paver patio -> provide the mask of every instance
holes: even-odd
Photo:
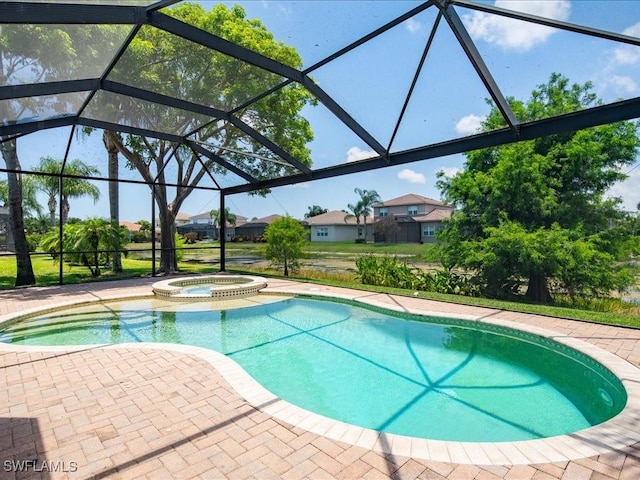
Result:
[[[201,355],[193,355],[188,348],[165,349],[146,344],[142,346],[20,347],[0,343],[0,479],[36,478],[47,479],[67,478],[174,479],[209,478],[296,478],[509,479],[640,479],[640,442],[608,453],[560,462],[509,465],[474,463],[453,463],[427,460],[385,451],[397,451],[402,445],[384,445],[385,435],[375,439],[377,448],[365,448],[317,434],[272,415],[274,401],[249,402]],[[55,304],[151,294],[152,278],[99,284],[23,289],[0,292],[0,319],[17,312],[48,308]],[[487,314],[511,322],[542,328],[581,339],[614,354],[632,364],[640,367],[640,331],[559,319],[487,310]],[[369,293],[280,280],[269,280],[269,292],[306,292],[318,295],[349,294],[368,297],[366,301],[409,310],[440,311],[458,315],[477,313],[478,309],[411,298]],[[26,471],[18,471],[22,459],[35,461]],[[486,458],[497,453],[485,447]]]

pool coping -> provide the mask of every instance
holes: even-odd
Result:
[[[250,404],[274,418],[330,439],[388,454],[405,456],[423,460],[463,464],[502,465],[516,465],[571,461],[613,452],[636,443],[640,437],[640,369],[616,355],[588,342],[551,330],[512,321],[502,318],[503,311],[478,307],[468,307],[469,313],[452,313],[416,307],[420,302],[406,297],[390,296],[392,304],[376,300],[376,293],[307,284],[287,284],[283,286],[268,286],[262,291],[269,294],[326,296],[407,313],[460,319],[510,328],[549,338],[583,353],[603,364],[621,380],[627,391],[628,399],[625,408],[615,417],[603,423],[571,434],[535,440],[508,442],[458,442],[423,439],[381,432],[348,424],[305,410],[277,397],[263,387],[232,360],[220,353],[207,349],[185,345],[150,343],[132,343],[105,345],[101,348],[162,349],[192,355],[207,362]],[[96,295],[95,299],[78,301],[70,300],[0,316],[0,324],[28,316],[68,307],[110,300],[127,300],[153,297],[151,293],[135,293]],[[59,352],[81,350],[87,346],[58,347],[21,346],[0,343],[0,351]]]

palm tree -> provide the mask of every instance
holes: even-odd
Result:
[[[304,214],[304,218],[309,218],[323,214],[327,213],[329,209],[323,208],[317,205],[313,205],[308,207],[308,212]]]
[[[119,227],[114,227],[112,223],[100,218],[89,218],[77,226],[71,235],[71,239],[72,249],[77,251],[90,252],[90,257],[85,253],[80,254],[83,264],[89,268],[93,277],[100,277],[100,250],[118,250],[122,249],[123,237]]]
[[[358,239],[361,235],[360,226],[360,219],[363,214],[363,207],[360,201],[355,204],[348,204],[347,207],[350,212],[346,214],[344,218],[346,223],[348,218],[355,218],[358,228]]]
[[[108,173],[110,180],[108,189],[110,212],[110,219],[114,228],[118,228],[120,223],[119,210],[119,182],[117,181],[119,176],[118,151],[117,145],[113,138],[116,133],[104,130],[103,133],[103,142],[108,155]],[[119,273],[123,272],[120,251],[114,253],[113,260],[113,271]]]
[[[356,193],[361,197],[359,203],[361,208],[361,212],[364,222],[364,237],[366,242],[367,236],[367,217],[370,215],[372,206],[375,204],[381,202],[381,198],[379,194],[374,190],[370,190],[355,188],[354,191]]]
[[[23,176],[22,181],[22,202],[23,212],[25,216],[25,220],[32,217],[38,218],[42,212],[42,206],[37,202],[36,193],[38,188],[32,176]],[[0,204],[6,207],[9,203],[9,195],[8,180],[0,180]]]
[[[70,208],[69,199],[87,196],[93,197],[94,203],[100,198],[100,192],[97,187],[84,178],[65,178],[60,181],[58,176],[61,172],[63,166],[62,161],[49,157],[41,157],[39,166],[34,170],[48,175],[37,176],[35,180],[40,189],[48,195],[48,205],[51,225],[54,227],[55,223],[57,204],[57,198],[61,196],[62,224],[66,223]],[[64,173],[83,177],[98,174],[99,170],[93,166],[87,165],[77,158],[66,163],[64,169]],[[62,193],[60,196],[60,184],[62,184]]]
[[[233,213],[225,206],[224,213],[224,218],[227,223],[235,227],[237,220],[237,216]],[[220,223],[221,218],[220,211],[215,209],[210,211],[210,216],[214,221],[216,226],[220,227]]]

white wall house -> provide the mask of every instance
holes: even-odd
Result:
[[[310,240],[313,242],[325,242],[354,241],[358,238],[362,238],[364,230],[363,225],[358,226],[354,217],[350,217],[346,212],[334,210],[323,214],[308,218],[304,220],[310,227]],[[367,230],[372,230],[369,226]],[[360,235],[357,234],[360,229]]]
[[[386,235],[374,233],[375,241],[396,243],[401,242],[414,242],[433,243],[437,241],[436,234],[443,226],[443,222],[451,216],[454,208],[437,200],[415,194],[409,194],[381,202],[374,205],[374,221],[378,222],[385,218],[394,218],[398,229],[393,233]]]
[[[215,219],[212,219],[210,212],[206,212],[200,214],[194,215],[189,217],[188,222],[189,224],[208,225],[215,225]]]

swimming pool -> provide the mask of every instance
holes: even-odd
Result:
[[[420,318],[313,299],[295,298],[243,309],[219,311],[198,304],[190,305],[148,300],[97,305],[62,311],[5,328],[0,339],[6,342],[43,345],[112,343],[147,341],[181,343],[217,350],[232,358],[272,393],[305,409],[371,429],[422,438],[464,441],[503,441],[542,438],[580,430],[614,417],[624,406],[627,393],[612,373],[583,354],[537,336],[495,326],[471,324],[464,321]]]

